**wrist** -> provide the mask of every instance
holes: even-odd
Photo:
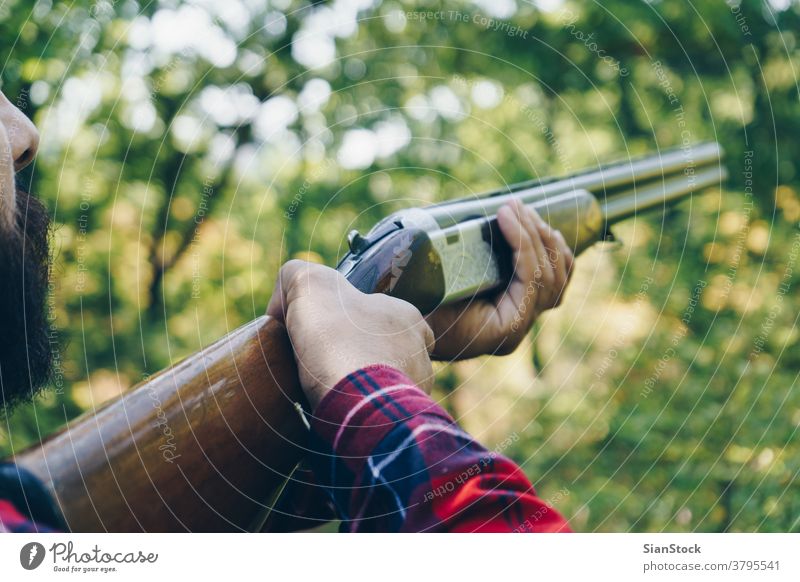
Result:
[[[364,365],[338,377],[327,386],[320,384],[303,389],[312,411],[316,411],[321,406],[326,406],[326,402],[332,400],[343,394],[353,392],[354,386],[364,386],[364,390],[373,390],[375,379],[380,382],[387,378],[398,382],[400,378],[405,383],[413,385],[413,381],[409,379],[405,372],[391,365],[383,363],[373,363]],[[365,380],[367,377],[373,381]]]
[[[341,393],[343,386],[359,382],[353,379],[367,375],[372,378],[390,377],[395,378],[400,377],[408,379],[407,373],[391,364],[383,363],[370,363],[360,365],[346,372],[341,371],[330,376],[325,380],[307,384],[303,381],[303,391],[312,411],[316,411],[320,404],[330,395]]]
[[[303,386],[303,391],[311,410],[312,411],[316,410],[319,404],[332,389],[318,384],[316,384],[308,387]]]

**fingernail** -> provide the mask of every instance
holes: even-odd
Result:
[[[516,210],[513,203],[510,203],[503,206],[498,210],[498,214],[503,213],[508,215],[516,220],[518,216],[518,210]]]

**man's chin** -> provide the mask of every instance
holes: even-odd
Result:
[[[46,302],[49,274],[49,219],[46,209],[39,200],[18,189],[16,204],[17,213],[15,230],[0,233],[0,365],[0,395],[3,405],[8,407],[32,397],[50,378],[52,356],[46,314]]]

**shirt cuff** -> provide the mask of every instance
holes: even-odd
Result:
[[[409,378],[395,368],[379,364],[359,369],[342,379],[325,396],[314,411],[311,424],[313,433],[328,445],[328,449],[346,457],[358,457],[369,456],[383,437],[400,423],[404,422],[419,414],[433,414],[441,417],[449,423],[453,422],[452,418]]]
[[[311,424],[310,459],[314,471],[322,486],[330,489],[335,499],[341,495],[342,502],[355,483],[369,457],[374,454],[380,443],[393,429],[419,415],[434,416],[449,424],[453,422],[452,418],[409,378],[397,369],[381,364],[358,369],[340,381],[321,401],[314,411]]]

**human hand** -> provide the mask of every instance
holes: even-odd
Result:
[[[544,311],[559,305],[572,272],[573,254],[560,232],[553,229],[543,221],[536,211],[516,201],[501,208],[497,213],[498,226],[513,252],[514,275],[507,289],[493,298],[467,300],[454,304],[440,307],[426,317],[434,333],[437,342],[432,357],[445,360],[463,359],[485,354],[507,355],[517,348],[537,317]]]
[[[334,269],[293,259],[283,266],[267,310],[268,315],[280,319],[286,325],[297,362],[301,385],[313,409],[339,380],[358,369],[378,365],[390,366],[403,372],[420,387],[429,392],[433,375],[429,352],[434,342],[433,333],[417,309],[407,302],[381,294],[368,295],[359,291]]]

